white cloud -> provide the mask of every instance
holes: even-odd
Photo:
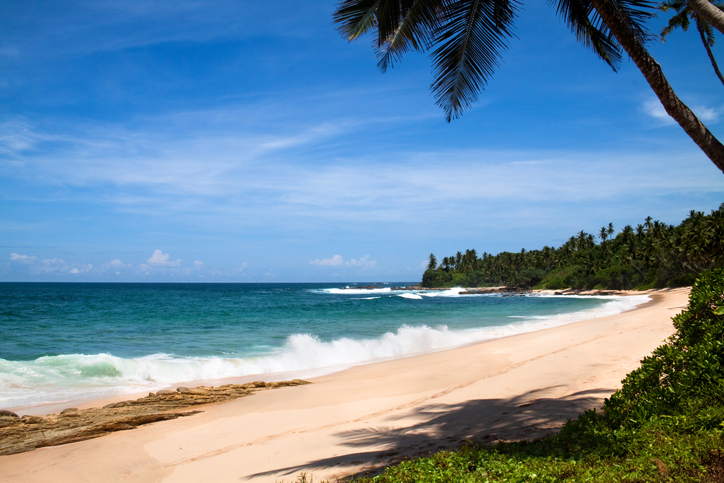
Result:
[[[377,264],[375,260],[370,260],[370,256],[366,255],[358,259],[351,259],[346,262],[342,256],[337,254],[330,258],[326,259],[317,259],[309,263],[319,266],[330,267],[339,267],[344,266],[348,267],[369,268],[374,268]]]
[[[692,106],[692,109],[699,119],[704,122],[714,122],[718,120],[719,114],[719,110],[714,109],[703,106]]]
[[[21,263],[31,263],[38,258],[34,256],[22,255],[21,255],[17,253],[11,253],[10,256],[11,261],[15,261]]]
[[[45,259],[41,261],[41,265],[37,267],[37,271],[45,273],[62,272],[67,271],[68,267],[65,261],[56,257],[51,259]]]
[[[70,271],[70,273],[76,274],[83,273],[87,273],[91,271],[94,265],[90,264],[85,264],[87,265],[81,265],[80,268],[76,267],[73,267]]]
[[[645,113],[654,118],[662,122],[667,125],[676,123],[668,114],[658,99],[649,99],[645,101],[642,108]]]
[[[38,143],[45,140],[54,139],[53,135],[38,133],[31,124],[24,119],[21,118],[0,123],[0,152],[9,155],[16,155],[25,151],[34,149]]]
[[[181,258],[174,261],[169,260],[171,254],[165,254],[160,250],[155,250],[151,257],[147,260],[147,264],[153,266],[164,266],[175,267],[180,266],[181,262]]]
[[[643,102],[642,109],[645,113],[667,125],[677,124],[675,120],[671,118],[659,100],[655,98],[651,99],[651,98]],[[689,107],[702,122],[714,122],[718,120],[720,110],[700,105],[690,105]]]
[[[345,263],[348,266],[355,266],[361,268],[373,268],[377,265],[376,261],[370,259],[370,255],[366,255],[357,260],[351,259]]]
[[[344,264],[343,257],[339,255],[335,255],[331,258],[327,259],[317,259],[309,263],[314,265],[323,266],[339,266]]]
[[[199,270],[203,268],[204,267],[204,263],[203,262],[199,260],[195,260],[193,263],[195,269]]]
[[[98,268],[102,273],[109,270],[113,272],[117,275],[121,273],[121,271],[127,271],[134,267],[130,264],[125,264],[119,259],[114,259],[102,265]]]

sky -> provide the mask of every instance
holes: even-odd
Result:
[[[430,92],[431,64],[425,53],[410,53],[382,75],[369,37],[350,43],[334,28],[332,1],[120,1],[70,1],[0,0],[0,281],[159,282],[294,282],[419,281],[431,252],[439,258],[472,248],[489,253],[557,246],[582,229],[593,234],[611,221],[616,231],[649,217],[677,225],[692,210],[710,212],[724,202],[724,176],[666,114],[635,65],[626,58],[617,73],[584,48],[545,2],[525,2],[501,65],[473,107],[449,124]],[[724,136],[724,87],[715,76],[696,32],[689,30],[648,44],[677,93],[721,140]],[[649,26],[658,33],[669,15],[661,13]],[[724,61],[721,38],[713,50]]]

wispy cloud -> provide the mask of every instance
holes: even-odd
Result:
[[[663,106],[659,100],[654,98],[655,99],[649,99],[644,102],[642,106],[642,110],[648,115],[653,118],[663,123],[668,125],[677,123],[670,117]]]
[[[34,256],[23,255],[16,253],[11,253],[10,256],[10,260],[15,262],[22,263],[31,263],[38,258]]]
[[[103,1],[80,2],[62,7],[46,6],[47,15],[37,15],[27,14],[15,23],[11,31],[15,44],[2,47],[11,55],[20,50],[29,55],[82,55],[97,52],[115,51],[173,42],[207,42],[219,39],[234,39],[247,38],[263,35],[272,28],[291,37],[304,35],[305,30],[299,26],[312,21],[324,21],[325,14],[305,14],[304,19],[289,9],[280,7],[289,13],[280,17],[275,10],[263,8],[253,3],[242,3],[213,0],[203,2],[180,0],[169,4],[165,2]],[[318,12],[320,7],[310,7]]]
[[[326,259],[317,259],[310,262],[313,265],[328,267],[333,267],[340,266],[344,265],[344,261],[342,256],[337,254],[330,258]]]
[[[721,111],[718,109],[711,108],[704,106],[693,106],[692,109],[699,118],[700,119],[705,122],[714,122],[718,120]]]
[[[676,124],[675,119],[671,118],[659,100],[655,98],[651,98],[643,102],[642,111],[651,117],[659,121],[664,125],[672,125]],[[691,105],[690,108],[701,121],[711,123],[718,121],[721,110],[716,108],[699,105]]]
[[[365,255],[357,259],[351,258],[353,259],[346,260],[340,255],[337,254],[332,257],[325,259],[317,259],[310,262],[313,265],[324,267],[353,267],[365,269],[368,268],[373,268],[377,266],[377,261],[371,260],[369,255]]]
[[[23,255],[16,253],[11,253],[10,256],[11,261],[24,265],[27,270],[32,274],[69,274],[73,275],[86,274],[90,273],[93,268],[93,264],[79,263],[69,264],[64,260],[56,257],[54,258],[43,259],[39,261],[36,256]]]

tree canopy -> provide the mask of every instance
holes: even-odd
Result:
[[[691,211],[689,217],[676,226],[647,218],[643,223],[634,227],[627,225],[615,237],[612,224],[602,227],[598,236],[600,243],[596,243],[596,237],[582,230],[572,236],[558,248],[546,247],[536,250],[500,253],[494,256],[484,252],[479,258],[474,249],[444,258],[441,266],[435,270],[428,269],[423,276],[422,285],[426,287],[461,286],[509,286],[525,288],[537,287],[557,290],[566,288],[589,289],[642,289],[658,287],[690,285],[699,273],[705,270],[724,266],[724,203],[706,216],[703,212]]]

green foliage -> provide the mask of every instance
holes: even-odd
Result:
[[[606,400],[602,413],[591,410],[566,423],[558,434],[531,442],[501,443],[494,446],[477,446],[469,444],[457,451],[445,451],[426,457],[406,461],[373,478],[361,478],[359,482],[393,483],[404,482],[654,482],[686,482],[719,481],[724,471],[724,337],[724,270],[719,269],[702,273],[692,289],[687,310],[674,318],[676,334],[641,362],[641,366],[626,377],[620,390]]]
[[[724,405],[724,316],[717,313],[720,307],[724,307],[724,269],[703,273],[692,289],[687,310],[673,318],[677,333],[642,361],[641,367],[631,372],[623,382],[623,387],[607,400],[604,407],[607,417],[613,425],[636,427],[653,417],[674,415],[686,412],[698,413],[712,404]]]
[[[424,272],[422,279],[421,286],[426,287],[441,287],[446,286],[447,283],[452,282],[452,275],[448,271],[440,270],[431,270],[429,269]]]
[[[694,211],[678,226],[668,225],[648,218],[635,228],[627,226],[615,236],[612,224],[602,227],[598,236],[600,243],[596,243],[596,237],[583,231],[579,232],[558,248],[545,247],[541,250],[523,251],[518,253],[502,252],[496,255],[485,253],[478,257],[474,249],[443,258],[435,273],[424,277],[422,285],[426,287],[449,287],[453,281],[441,272],[455,274],[455,283],[470,287],[507,285],[512,287],[560,290],[569,288],[578,289],[640,289],[685,286],[691,285],[698,274],[705,270],[724,266],[724,204],[708,215]]]

